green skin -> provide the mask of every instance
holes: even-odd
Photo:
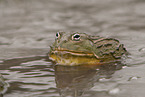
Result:
[[[54,51],[59,48],[62,48],[68,51],[79,52],[86,53],[90,53],[94,54],[95,57],[99,59],[107,59],[105,58],[117,59],[121,58],[122,55],[127,53],[126,49],[123,46],[123,44],[120,44],[118,40],[111,38],[105,38],[97,36],[93,36],[83,33],[76,32],[72,33],[59,32],[56,34],[56,38],[55,41],[52,46],[49,47],[51,48],[49,53],[51,56],[51,52]]]

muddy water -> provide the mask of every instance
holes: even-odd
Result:
[[[145,4],[144,0],[78,0],[33,0],[0,0],[0,72],[6,80],[6,82],[10,85],[7,91],[4,95],[4,97],[59,97],[60,95],[63,97],[70,95],[77,97],[143,97],[145,94],[145,77],[144,73],[145,69],[145,37],[145,11]],[[75,31],[84,32],[88,33],[92,35],[98,35],[106,37],[111,37],[119,39],[121,43],[123,43],[127,49],[131,54],[127,60],[121,62],[125,64],[113,63],[108,66],[96,67],[71,67],[71,68],[60,66],[54,66],[50,61],[46,60],[46,54],[49,50],[49,46],[54,40],[56,31],[69,31],[67,32]]]

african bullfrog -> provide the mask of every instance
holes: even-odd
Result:
[[[112,61],[121,59],[122,55],[126,54],[127,52],[128,51],[124,48],[123,44],[120,44],[120,43],[117,39],[100,37],[101,36],[92,36],[85,33],[73,32],[75,33],[57,32],[56,35],[55,41],[50,47],[49,55],[49,59],[57,63],[57,64],[64,65],[69,65],[69,66],[87,64],[100,64],[100,63]]]

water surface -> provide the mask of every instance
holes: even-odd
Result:
[[[0,72],[6,80],[6,81],[10,86],[7,91],[4,95],[4,97],[60,97],[60,95],[63,97],[70,95],[74,97],[126,97],[143,97],[145,94],[144,92],[145,88],[145,77],[144,73],[145,69],[145,46],[144,44],[145,40],[144,35],[145,37],[145,11],[145,4],[144,0],[78,0],[60,0],[62,1],[54,0],[0,0]],[[55,38],[55,33],[58,31],[63,31],[70,32],[74,31],[85,32],[92,35],[99,35],[105,37],[110,37],[118,39],[123,43],[131,55],[126,59],[122,63],[113,63],[109,65],[100,67],[74,67],[54,66],[51,61],[46,60],[46,54],[49,50],[49,45],[53,42]]]

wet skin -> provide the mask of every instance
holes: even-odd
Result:
[[[121,59],[122,55],[126,54],[127,52],[122,43],[121,45],[120,42],[118,40],[111,38],[105,38],[98,36],[92,36],[85,33],[74,32],[74,33],[57,32],[55,41],[51,47],[50,45],[49,59],[50,59],[58,64],[65,65],[74,65],[91,64],[100,64],[103,62],[107,62],[116,60]]]

